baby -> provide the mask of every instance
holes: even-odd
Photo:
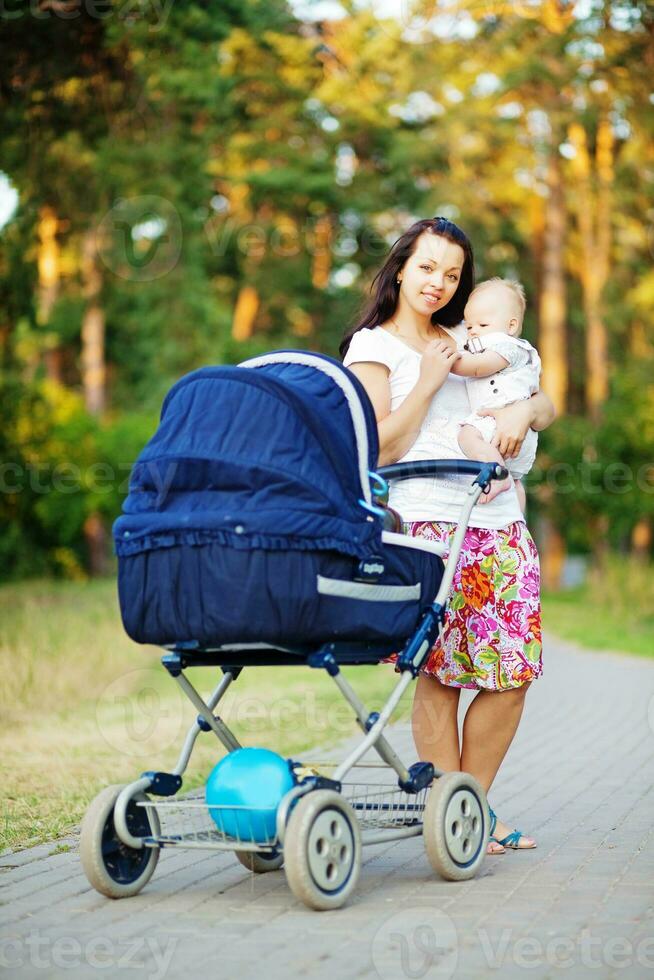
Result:
[[[461,350],[461,355],[452,368],[452,373],[468,378],[466,385],[472,412],[460,425],[458,437],[459,446],[468,458],[485,461],[496,461],[505,465],[515,480],[521,506],[524,511],[524,490],[518,481],[528,473],[534,463],[537,446],[537,433],[529,430],[517,457],[505,461],[491,442],[497,428],[494,416],[480,416],[475,413],[481,409],[498,408],[529,397],[538,391],[541,365],[536,349],[520,336],[526,303],[523,286],[516,281],[494,278],[482,283],[472,291],[464,311],[467,328],[467,342]],[[489,492],[480,499],[480,503],[486,503],[511,486],[511,479],[493,482]]]

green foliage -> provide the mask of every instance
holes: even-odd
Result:
[[[601,312],[609,334],[612,391],[599,426],[584,417],[585,329],[578,232],[571,220],[566,251],[571,415],[541,435],[539,465],[530,478],[535,506],[548,509],[574,550],[590,549],[595,521],[608,518],[612,542],[623,548],[637,520],[653,517],[652,350],[637,353],[631,339],[636,326],[650,323],[654,304],[652,204],[651,4],[595,0],[585,7],[546,3],[491,8],[456,0],[449,38],[403,40],[401,24],[350,4],[342,22],[299,23],[284,0],[228,0],[211,4],[177,0],[166,7],[144,4],[96,18],[85,4],[70,18],[47,9],[5,20],[5,53],[0,67],[1,163],[19,193],[20,209],[0,233],[0,459],[7,477],[23,472],[24,487],[0,495],[0,578],[39,573],[82,574],[87,565],[84,525],[90,515],[100,515],[108,527],[120,508],[128,467],[152,431],[163,395],[180,375],[208,363],[233,363],[275,347],[306,347],[335,355],[388,245],[414,216],[442,213],[463,225],[475,244],[478,276],[519,276],[528,290],[525,337],[538,341],[537,304],[542,266],[543,177],[549,130],[560,145],[570,213],[576,194],[565,136],[571,123],[582,121],[593,156],[599,117],[611,116],[615,143],[610,221],[614,247]],[[107,406],[104,418],[91,417],[84,408],[83,320],[90,301],[84,250],[94,233],[106,338]],[[39,217],[46,205],[57,215],[60,277],[53,303],[45,306],[38,285]],[[260,303],[253,335],[238,343],[232,336],[233,307],[244,284],[255,288]],[[327,286],[315,273],[316,222],[330,222]],[[456,33],[457,15],[474,19],[475,36]],[[43,492],[38,473],[52,484]]]
[[[47,381],[27,386],[13,379],[0,386],[0,412],[4,421],[0,437],[0,523],[7,531],[0,536],[0,581],[37,574],[83,576],[86,562],[83,528],[89,514],[98,513],[109,523],[116,517],[125,494],[133,459],[156,428],[157,416],[128,413],[99,422],[87,413],[79,396]]]
[[[94,424],[81,405],[77,396],[47,383],[24,385],[15,377],[5,380],[0,389],[2,479],[0,498],[0,523],[10,531],[0,537],[0,578],[5,579],[18,576],[56,570],[64,554],[74,559],[69,549],[83,523],[84,499],[78,487],[77,470],[90,453],[89,437]]]
[[[605,406],[600,424],[594,424],[584,416],[571,416],[540,435],[538,460],[528,479],[528,485],[533,489],[536,506],[545,506],[565,536],[571,551],[592,551],[597,518],[608,518],[608,545],[616,549],[626,549],[633,526],[643,518],[654,519],[654,387],[651,382],[654,361],[652,357],[644,360],[631,360],[613,377],[611,395]]]

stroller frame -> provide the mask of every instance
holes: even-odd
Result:
[[[507,471],[498,464],[455,459],[394,464],[378,471],[383,480],[454,473],[476,475],[467,493],[436,598],[398,656],[396,667],[401,676],[380,711],[369,711],[340,670],[343,665],[377,664],[398,645],[334,641],[317,647],[271,646],[261,643],[202,648],[193,644],[175,644],[162,658],[161,662],[199,713],[188,731],[176,765],[171,773],[148,771],[124,787],[109,787],[93,802],[82,826],[81,856],[87,876],[96,889],[113,898],[136,894],[150,878],[162,847],[183,847],[233,851],[244,866],[259,872],[281,868],[294,811],[303,797],[324,798],[352,838],[353,864],[342,887],[326,891],[307,882],[303,865],[306,841],[296,848],[294,873],[286,859],[288,882],[296,896],[315,909],[336,908],[345,902],[357,879],[360,846],[424,834],[428,855],[434,868],[446,879],[461,880],[474,876],[484,858],[489,823],[488,806],[483,791],[473,778],[462,773],[444,773],[423,760],[406,767],[383,733],[407,688],[416,678],[442,628],[449,594],[472,508],[494,479],[506,479]],[[333,770],[331,777],[309,772],[282,799],[276,813],[274,838],[252,839],[255,834],[232,837],[206,820],[210,810],[245,811],[237,817],[248,816],[246,807],[208,807],[200,795],[171,803],[163,801],[177,794],[200,732],[212,732],[229,753],[242,747],[239,740],[215,710],[244,667],[301,664],[326,671],[352,710],[364,737]],[[368,768],[391,769],[398,776],[396,785],[344,781],[369,750],[374,750],[382,762]],[[184,672],[191,666],[220,666],[223,676],[205,701]],[[112,847],[132,860],[121,881],[110,881],[100,866]],[[171,814],[181,815],[184,823],[205,819],[204,828],[190,834],[161,831]],[[474,854],[461,854],[459,841],[448,839],[447,823],[457,819],[466,827]],[[163,799],[151,801],[146,792]],[[454,797],[459,808],[453,818]]]

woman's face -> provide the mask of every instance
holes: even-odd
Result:
[[[423,232],[416,240],[414,251],[398,274],[401,280],[400,289],[400,301],[404,301],[418,314],[430,316],[448,304],[458,287],[464,263],[465,255],[462,247],[441,236],[428,232]]]

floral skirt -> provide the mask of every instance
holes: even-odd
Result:
[[[539,559],[536,546],[524,522],[517,522],[498,530],[467,528],[449,599],[443,635],[434,645],[422,673],[436,677],[447,686],[498,691],[517,687],[542,675],[542,656]],[[456,525],[448,522],[417,522],[404,525],[404,533],[445,544],[447,557]]]

